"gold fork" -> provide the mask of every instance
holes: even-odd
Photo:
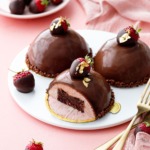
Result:
[[[141,97],[137,104],[138,111],[131,121],[127,128],[126,129],[121,137],[117,143],[114,147],[113,150],[122,150],[123,147],[126,139],[133,124],[139,115],[140,115],[145,112],[148,112],[150,109],[150,97],[149,99],[150,92],[149,88],[150,84],[150,78],[146,86],[142,96]]]
[[[127,137],[130,130],[134,122],[138,116],[145,112],[146,112],[150,111],[150,105],[149,107],[150,101],[150,100],[147,101],[148,98],[150,94],[150,91],[148,90],[150,85],[150,78],[149,80],[140,99],[137,104],[138,110],[137,114],[134,117],[125,131],[122,132],[118,135],[109,141],[97,148],[94,150],[107,150],[109,148],[122,136],[122,138],[119,142],[121,143],[117,143],[117,145],[113,148],[116,148],[112,150],[121,150]]]
[[[123,131],[117,135],[113,138],[108,141],[95,149],[96,150],[107,150],[109,148],[119,140],[122,135],[123,135],[124,131]],[[144,117],[142,113],[143,118],[142,116],[143,119],[139,119],[141,120],[139,121],[135,124],[133,125],[131,129],[133,129],[139,124],[145,121],[148,122],[150,122],[150,113],[146,114],[148,113],[144,114]]]

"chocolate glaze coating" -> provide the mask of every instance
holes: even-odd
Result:
[[[58,83],[65,84],[66,84],[71,87],[75,89],[80,93],[87,99],[94,109],[94,111],[97,117],[98,118],[102,117],[105,113],[109,111],[114,102],[114,96],[109,85],[103,77],[98,73],[92,70],[91,71],[89,77],[91,80],[89,83],[88,87],[85,87],[81,79],[72,79],[70,75],[69,70],[66,70],[57,76],[51,83],[48,89],[49,92],[49,90],[53,85]]]
[[[91,50],[88,46],[83,37],[76,32],[70,29],[65,35],[55,35],[55,36],[50,33],[49,29],[47,29],[39,34],[31,44],[29,48],[27,53],[27,57],[26,61],[29,68],[37,72],[43,72],[42,75],[50,77],[53,77],[59,73],[69,68],[73,60],[74,60],[79,57],[84,57],[88,54],[91,54]]]
[[[100,49],[94,58],[94,70],[102,74],[105,78],[109,80],[113,80],[116,82],[122,82],[126,84],[126,86],[131,83],[138,83],[136,82],[141,81],[145,79],[143,78],[150,77],[150,50],[149,48],[144,42],[140,41],[134,46],[130,47],[127,47],[119,46],[117,42],[116,43],[116,38],[115,38],[108,40]],[[134,84],[132,85],[135,86]]]

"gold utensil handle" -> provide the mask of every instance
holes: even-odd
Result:
[[[117,135],[113,138],[101,145],[96,148],[95,150],[107,150],[118,141],[123,134],[125,130],[123,131]],[[141,117],[144,119],[140,119],[137,123],[133,125],[131,129],[133,129],[139,124],[145,121],[149,122],[150,120],[150,113],[149,112],[143,115],[142,113]]]
[[[132,126],[136,119],[139,115],[135,115],[134,117],[124,132],[120,139],[114,147],[113,150],[122,150],[123,147],[126,139],[129,133]]]
[[[148,112],[150,109],[150,101],[149,97],[150,93],[149,89],[150,85],[150,78],[147,83],[141,98],[139,100],[137,104],[138,111],[135,116],[134,116],[132,120],[121,137],[117,143],[114,147],[113,150],[122,150],[123,147],[126,139],[129,133],[131,128],[135,121],[137,117],[145,112]]]
[[[115,142],[116,144],[116,140],[117,142],[123,134],[124,132],[125,131],[122,132],[107,142],[101,146],[100,146],[94,150],[106,150],[111,147]]]
[[[117,135],[113,138],[108,141],[95,149],[96,150],[107,150],[109,148],[119,140],[123,134],[124,134],[125,130],[123,131]],[[139,121],[139,122],[133,125],[131,129],[133,129],[139,124],[144,121],[142,120]],[[146,117],[146,119],[147,119],[147,118]]]

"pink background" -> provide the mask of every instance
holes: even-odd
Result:
[[[0,150],[23,150],[30,140],[35,139],[35,140],[43,142],[44,146],[44,150],[91,150],[95,148],[99,145],[106,141],[120,132],[127,126],[127,123],[119,126],[106,129],[97,130],[91,131],[79,131],[67,129],[60,128],[46,124],[37,120],[26,113],[15,103],[9,92],[8,87],[7,79],[8,69],[12,61],[19,52],[26,46],[30,44],[37,34],[49,26],[50,22],[55,18],[60,16],[64,16],[70,19],[71,27],[74,29],[86,29],[86,17],[84,12],[81,7],[76,0],[71,0],[69,4],[65,8],[58,12],[50,16],[45,17],[37,19],[27,20],[23,20],[8,18],[0,15],[0,66],[1,70],[0,77],[0,87],[1,91],[0,108]]]

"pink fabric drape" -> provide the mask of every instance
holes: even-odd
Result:
[[[116,33],[120,30],[130,25],[138,25],[139,28],[143,28],[140,34],[141,40],[145,41],[150,47],[150,1],[148,0],[78,0],[85,12],[87,17],[86,19],[87,21],[87,27],[88,29],[92,29],[103,30]]]

